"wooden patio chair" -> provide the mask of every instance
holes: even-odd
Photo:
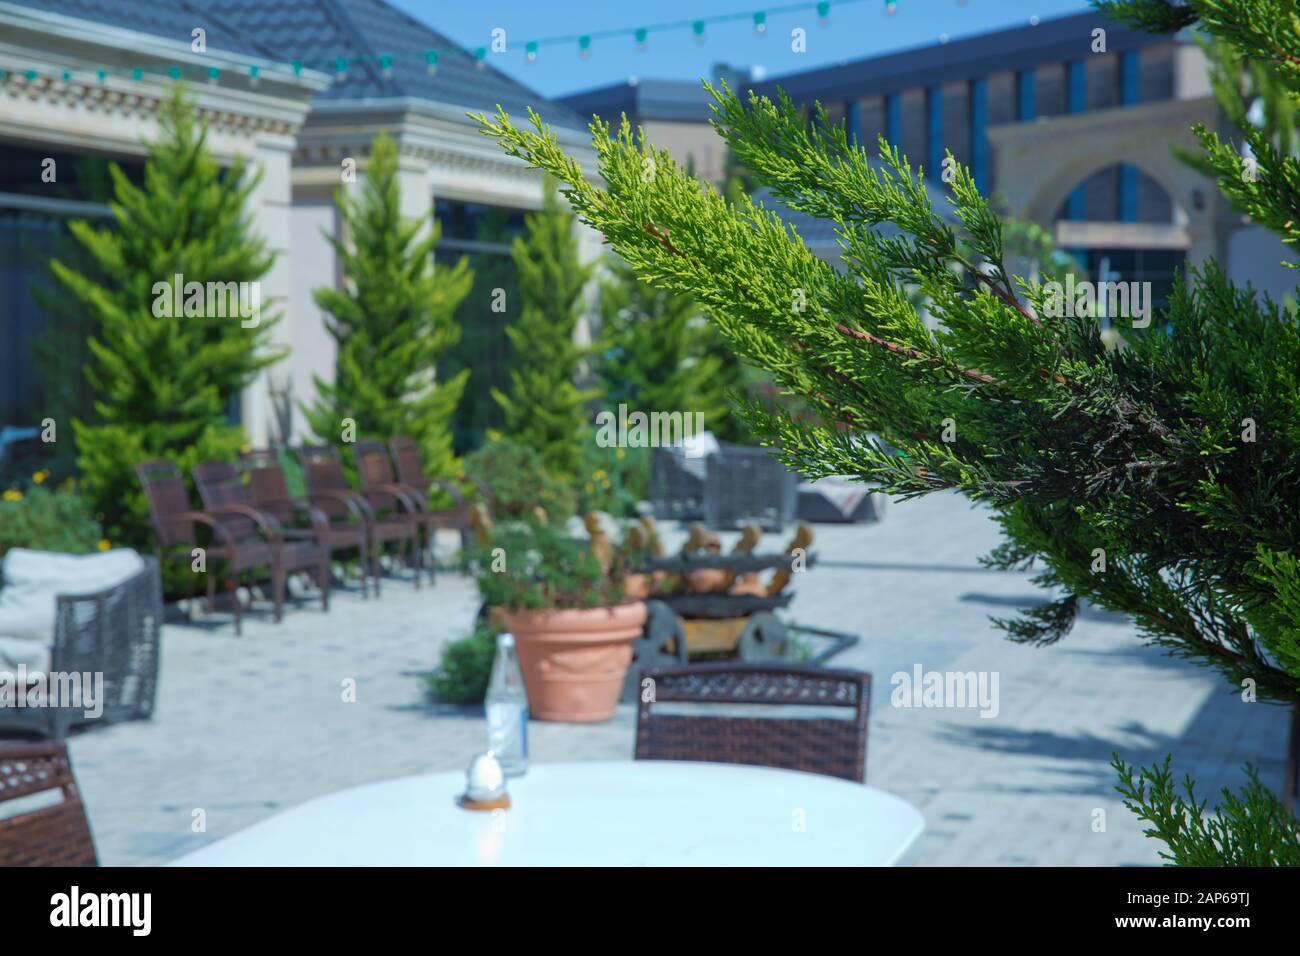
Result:
[[[330,445],[302,446],[298,451],[310,502],[330,514],[341,514],[348,501],[360,508],[368,536],[371,567],[378,593],[379,572],[378,553],[385,542],[409,542],[409,554],[414,573],[415,588],[420,588],[421,561],[416,506],[407,493],[398,491],[354,491],[348,486],[337,449]]]
[[[236,636],[242,634],[242,608],[235,590],[235,579],[242,571],[265,567],[271,568],[275,601],[275,621],[281,620],[283,599],[283,569],[281,561],[281,541],[274,526],[261,513],[235,505],[223,506],[220,516],[212,512],[191,510],[188,492],[175,462],[159,459],[138,464],[136,469],[147,499],[156,543],[155,552],[160,564],[165,561],[192,565],[194,549],[200,546],[194,527],[201,524],[212,530],[211,539],[205,546],[205,561],[226,561],[229,574],[228,587],[232,594]],[[215,567],[206,569],[208,613],[215,610],[216,580]],[[240,525],[230,519],[240,514],[250,521]]]
[[[98,865],[92,834],[71,767],[66,745],[60,741],[34,743],[0,743],[0,867],[37,866],[77,867]],[[58,791],[60,802],[5,816],[6,803]]]
[[[272,449],[254,449],[241,454],[241,464],[249,479],[248,486],[252,506],[275,517],[284,526],[294,526],[300,517],[308,518],[318,541],[324,544],[330,554],[354,549],[358,551],[362,598],[369,598],[369,575],[368,538],[364,510],[348,495],[339,496],[320,494],[317,505],[293,498],[278,453]]]
[[[279,588],[283,591],[283,574],[309,569],[314,571],[324,612],[329,610],[330,551],[325,540],[329,526],[323,514],[313,516],[313,527],[305,529],[283,524],[273,515],[257,508],[253,503],[250,488],[235,465],[220,461],[209,461],[198,465],[191,471],[206,511],[226,526],[234,539],[241,540],[256,536],[259,528],[271,528],[278,542],[281,572]],[[276,595],[277,608],[283,603],[283,593]]]
[[[722,662],[646,669],[641,674],[654,685],[642,685],[636,728],[635,759],[687,760],[751,765],[823,774],[864,783],[870,679],[867,673],[799,665]],[[848,713],[847,719],[785,716],[742,716],[737,713],[757,705],[838,708]],[[663,705],[691,705],[685,713],[659,713]],[[714,709],[725,713],[718,715],[694,711]]]
[[[454,503],[453,507],[430,512],[433,528],[453,529],[459,532],[463,549],[469,546],[473,532],[471,517],[471,507],[455,484],[426,475],[417,443],[410,436],[399,436],[389,441],[388,446],[397,469],[397,483],[418,490],[425,495],[434,487],[440,488],[450,496]],[[469,475],[468,480],[474,484],[476,494],[490,514],[491,497],[486,485]]]

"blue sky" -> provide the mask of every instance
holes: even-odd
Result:
[[[833,0],[829,26],[819,27],[815,11],[775,12],[786,0],[770,2],[765,36],[757,36],[750,14],[764,7],[762,0],[658,0],[651,4],[590,0],[460,0],[389,0],[466,48],[488,47],[494,27],[506,30],[507,52],[488,55],[495,66],[544,95],[555,96],[619,82],[630,78],[691,80],[711,75],[714,62],[761,67],[772,76],[934,43],[944,34],[953,39],[1029,23],[1031,15],[1046,19],[1088,10],[1087,0],[898,0],[894,15],[885,15],[885,0]],[[590,57],[580,59],[576,42],[539,48],[536,62],[528,63],[524,53],[526,41],[643,26],[727,14],[742,14],[743,19],[707,26],[705,42],[697,45],[689,28],[648,34],[645,52],[638,52],[632,36],[592,40]],[[807,53],[792,53],[789,35],[796,26],[807,30]]]

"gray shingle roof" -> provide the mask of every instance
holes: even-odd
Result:
[[[545,98],[460,49],[445,36],[380,0],[106,0],[11,0],[28,7],[189,43],[194,26],[206,29],[208,48],[284,63],[301,60],[305,67],[333,73],[335,56],[350,59],[345,77],[316,94],[316,101],[407,98],[424,100],[476,111],[493,111],[498,102],[512,114],[523,114],[529,104],[555,126],[583,129],[587,123],[570,109]],[[431,76],[426,67],[424,50],[439,49],[437,72]],[[377,61],[382,54],[393,58],[387,77]]]

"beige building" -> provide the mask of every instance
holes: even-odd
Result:
[[[403,202],[408,215],[443,218],[445,240],[438,254],[504,255],[505,243],[477,243],[474,224],[492,216],[517,230],[522,214],[542,202],[541,176],[500,152],[465,114],[503,106],[516,116],[532,104],[556,129],[565,145],[594,174],[594,157],[582,119],[521,86],[396,9],[367,0],[316,0],[295,5],[292,19],[277,5],[198,0],[182,5],[163,0],[82,0],[0,0],[0,252],[6,255],[0,291],[0,425],[31,425],[43,419],[41,383],[32,359],[32,344],[48,320],[29,287],[62,241],[68,219],[107,217],[102,177],[105,161],[117,162],[134,179],[141,174],[145,140],[157,135],[156,113],[176,78],[186,81],[210,130],[209,147],[223,164],[242,156],[263,173],[249,209],[252,225],[276,254],[275,266],[262,282],[262,301],[274,298],[284,315],[273,334],[291,353],[249,388],[234,413],[255,444],[303,436],[297,401],[313,400],[312,376],[332,380],[336,350],[310,294],[315,287],[340,280],[333,252],[323,233],[339,233],[332,195],[349,160],[363,177],[369,143],[384,129],[399,143]],[[587,257],[599,255],[599,237],[583,228],[580,237]],[[55,184],[41,180],[46,159],[62,171]]]

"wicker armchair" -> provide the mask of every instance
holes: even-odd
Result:
[[[96,866],[98,861],[89,824],[72,771],[66,747],[63,743],[46,742],[34,744],[0,744],[0,804],[55,790],[61,791],[61,802],[0,819],[0,867],[33,866]]]
[[[454,502],[453,508],[430,512],[437,519],[433,527],[453,529],[459,531],[463,547],[469,547],[473,530],[470,518],[470,507],[455,484],[426,475],[418,447],[414,439],[407,436],[400,436],[389,440],[389,449],[397,468],[397,480],[403,485],[419,490],[426,494],[435,486],[446,492]],[[474,485],[475,493],[483,505],[491,511],[492,503],[490,492],[482,482],[472,476],[464,476]]]
[[[154,706],[158,679],[160,634],[163,615],[162,589],[158,561],[146,555],[143,568],[131,578],[97,593],[57,594],[55,623],[50,650],[50,674],[102,674],[101,700],[97,702],[98,718],[88,718],[82,706],[0,707],[0,730],[32,731],[57,740],[64,738],[71,727],[93,720],[109,721],[151,717]],[[3,796],[3,773],[0,773],[0,800]]]
[[[328,550],[331,556],[336,552],[357,549],[362,599],[369,597],[368,572],[369,564],[365,515],[361,508],[347,496],[327,499],[322,508],[296,499],[291,495],[279,455],[274,449],[254,449],[241,454],[241,464],[249,479],[250,502],[253,507],[272,516],[284,526],[294,527],[299,517],[307,517],[317,538]]]
[[[653,693],[642,693],[637,720],[635,758],[744,764],[818,773],[864,783],[870,680],[868,673],[794,665],[752,665],[727,663],[655,668],[643,671],[641,677],[653,680]],[[739,705],[774,705],[839,708],[851,711],[852,719],[727,716],[656,712],[664,704],[715,705],[721,710],[731,710]]]
[[[310,502],[330,516],[331,520],[352,518],[360,520],[366,531],[372,572],[378,594],[380,573],[378,555],[384,542],[409,542],[409,555],[414,571],[414,583],[417,590],[420,585],[419,527],[416,521],[414,504],[408,494],[372,491],[356,492],[348,486],[337,449],[330,445],[302,446],[298,451]]]
[[[267,529],[271,540],[278,545],[277,557],[282,572],[277,578],[277,608],[284,602],[284,573],[306,570],[314,571],[323,611],[329,611],[329,549],[326,542],[328,523],[323,514],[313,515],[313,527],[305,529],[282,525],[274,515],[258,510],[253,504],[250,486],[246,484],[236,466],[223,461],[210,461],[194,466],[192,474],[207,512],[224,525],[232,538],[242,540],[256,537],[258,529]]]

